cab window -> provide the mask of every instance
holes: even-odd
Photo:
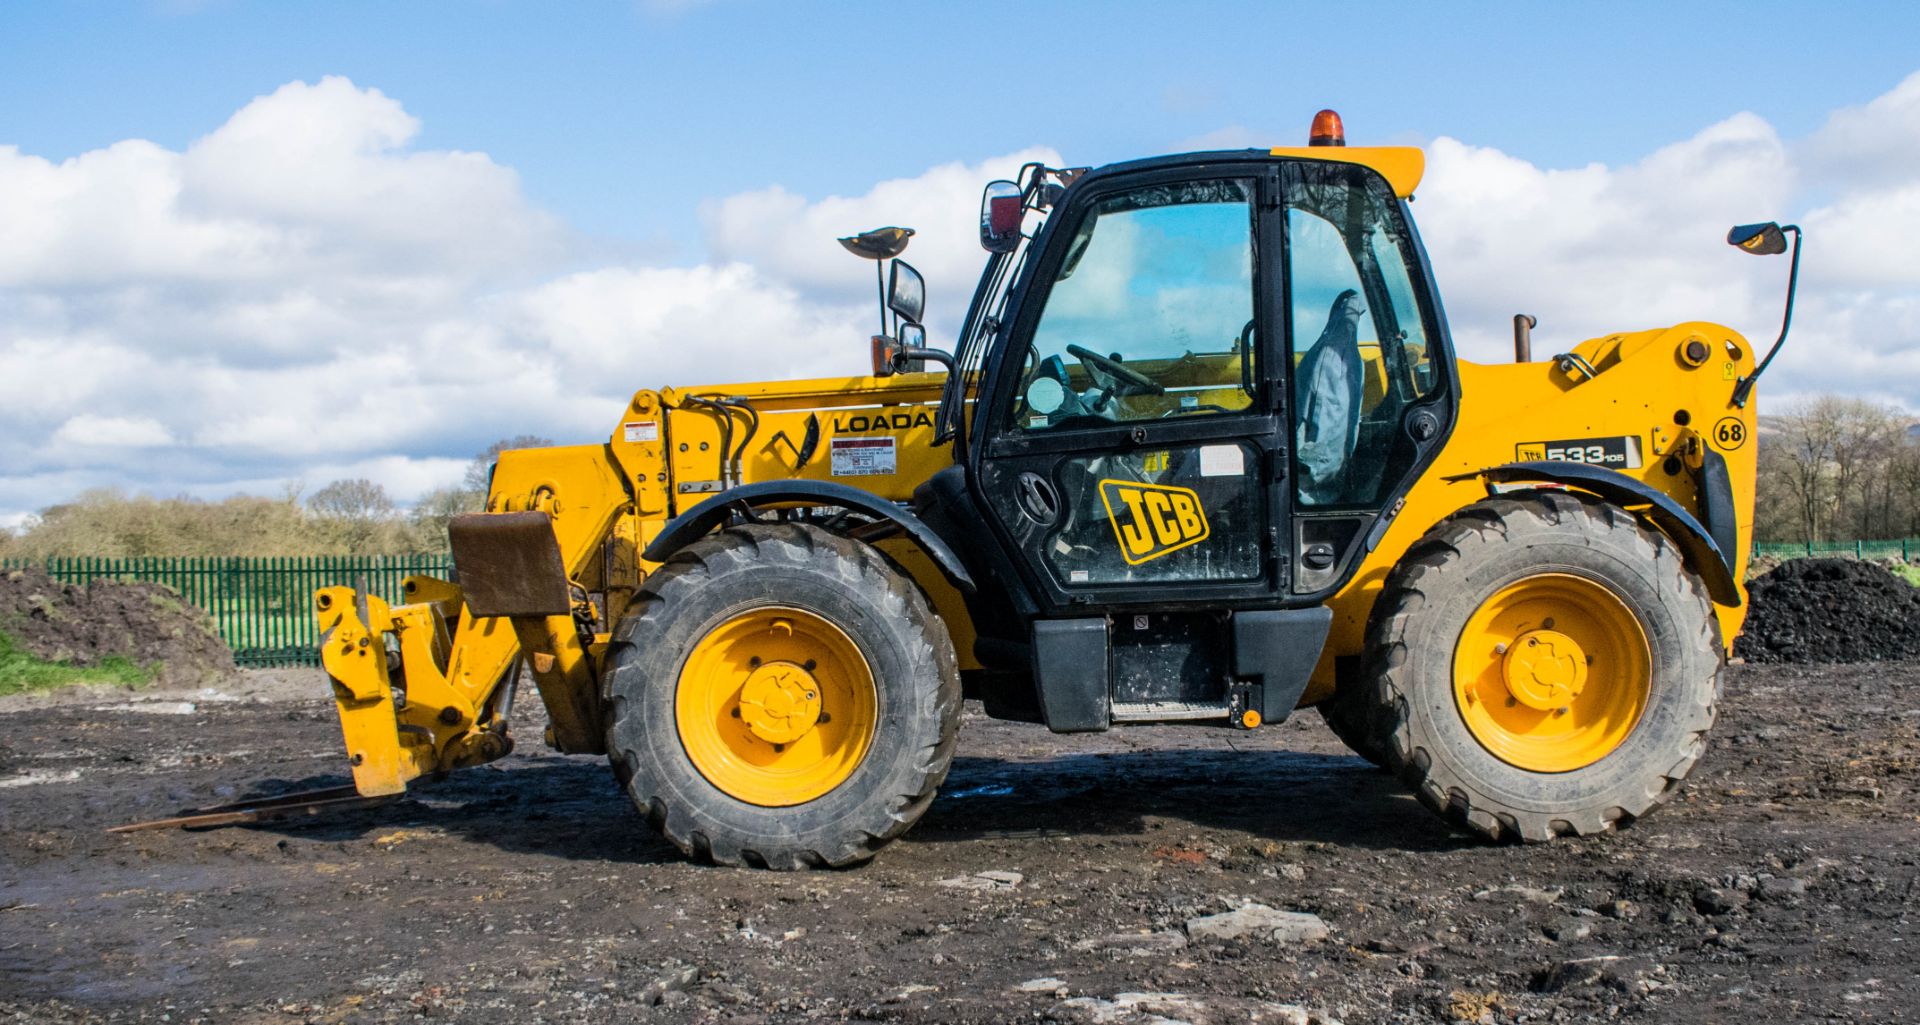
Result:
[[[1304,506],[1371,505],[1398,477],[1414,454],[1398,435],[1405,408],[1436,388],[1429,335],[1411,276],[1412,241],[1390,188],[1376,176],[1351,165],[1330,164],[1295,168],[1286,191],[1287,271],[1292,358],[1297,497]]]
[[[1237,179],[1148,186],[1098,200],[1075,228],[1065,258],[1048,291],[1013,401],[1012,420],[1017,430],[1038,431],[1094,427],[1114,423],[1229,414],[1247,409],[1253,402],[1254,234],[1253,183]]]

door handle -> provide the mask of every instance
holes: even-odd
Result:
[[[1017,479],[1016,501],[1027,516],[1042,526],[1050,525],[1058,518],[1059,512],[1058,496],[1053,486],[1044,476],[1031,472],[1022,472]]]

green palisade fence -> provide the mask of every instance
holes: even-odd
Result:
[[[1753,553],[1756,557],[1767,556],[1783,559],[1806,557],[1861,558],[1868,559],[1895,558],[1911,561],[1920,555],[1920,539],[1899,539],[1895,540],[1867,541],[1798,542],[1755,543]]]
[[[402,579],[413,574],[448,575],[452,560],[441,555],[375,555],[371,556],[121,558],[64,557],[41,560],[11,560],[0,565],[1,569],[39,568],[58,581],[85,584],[97,579],[156,582],[166,585],[210,615],[241,666],[256,667],[318,665],[318,627],[310,604],[314,590],[326,586],[360,586],[389,601],[400,600]]]

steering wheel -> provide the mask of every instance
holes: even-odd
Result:
[[[1097,353],[1075,344],[1065,346],[1067,352],[1086,365],[1090,373],[1096,376],[1103,375],[1117,385],[1124,385],[1133,390],[1127,394],[1165,395],[1165,388],[1160,383],[1126,366],[1118,360]],[[1120,390],[1110,386],[1107,390]]]

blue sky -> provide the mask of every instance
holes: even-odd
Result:
[[[483,151],[520,172],[529,197],[583,229],[693,257],[697,202],[777,182],[805,195],[843,192],[940,163],[1044,144],[1074,162],[1097,163],[1167,151],[1227,127],[1293,144],[1319,105],[1340,108],[1356,137],[1404,142],[1451,134],[1550,167],[1623,162],[1743,109],[1760,112],[1785,136],[1812,132],[1832,108],[1883,92],[1920,64],[1920,5],[1908,3],[1521,3],[1177,4],[698,2],[235,3],[152,0],[138,3],[7,3],[0,14],[0,140],[54,160],[132,137],[177,149],[217,125],[241,103],[290,81],[341,75],[399,98],[424,124],[420,147]]]
[[[949,338],[983,257],[972,237],[980,185],[1032,159],[1087,165],[1190,148],[1301,143],[1314,110],[1339,108],[1353,143],[1421,144],[1429,160],[1415,209],[1463,356],[1503,359],[1513,312],[1539,315],[1539,350],[1615,331],[1711,319],[1766,341],[1777,327],[1784,265],[1735,254],[1722,244],[1727,224],[1781,217],[1809,228],[1796,336],[1762,387],[1762,410],[1829,390],[1920,408],[1920,5],[1660,4],[848,4],[699,0],[580,3],[145,2],[0,3],[0,528],[92,487],[204,497],[314,489],[338,477],[371,477],[404,503],[459,479],[470,456],[498,438],[531,431],[568,443],[604,439],[634,388],[859,372],[874,316],[871,269],[840,252],[833,237],[889,223],[919,228],[907,255],[927,274],[930,341]]]

